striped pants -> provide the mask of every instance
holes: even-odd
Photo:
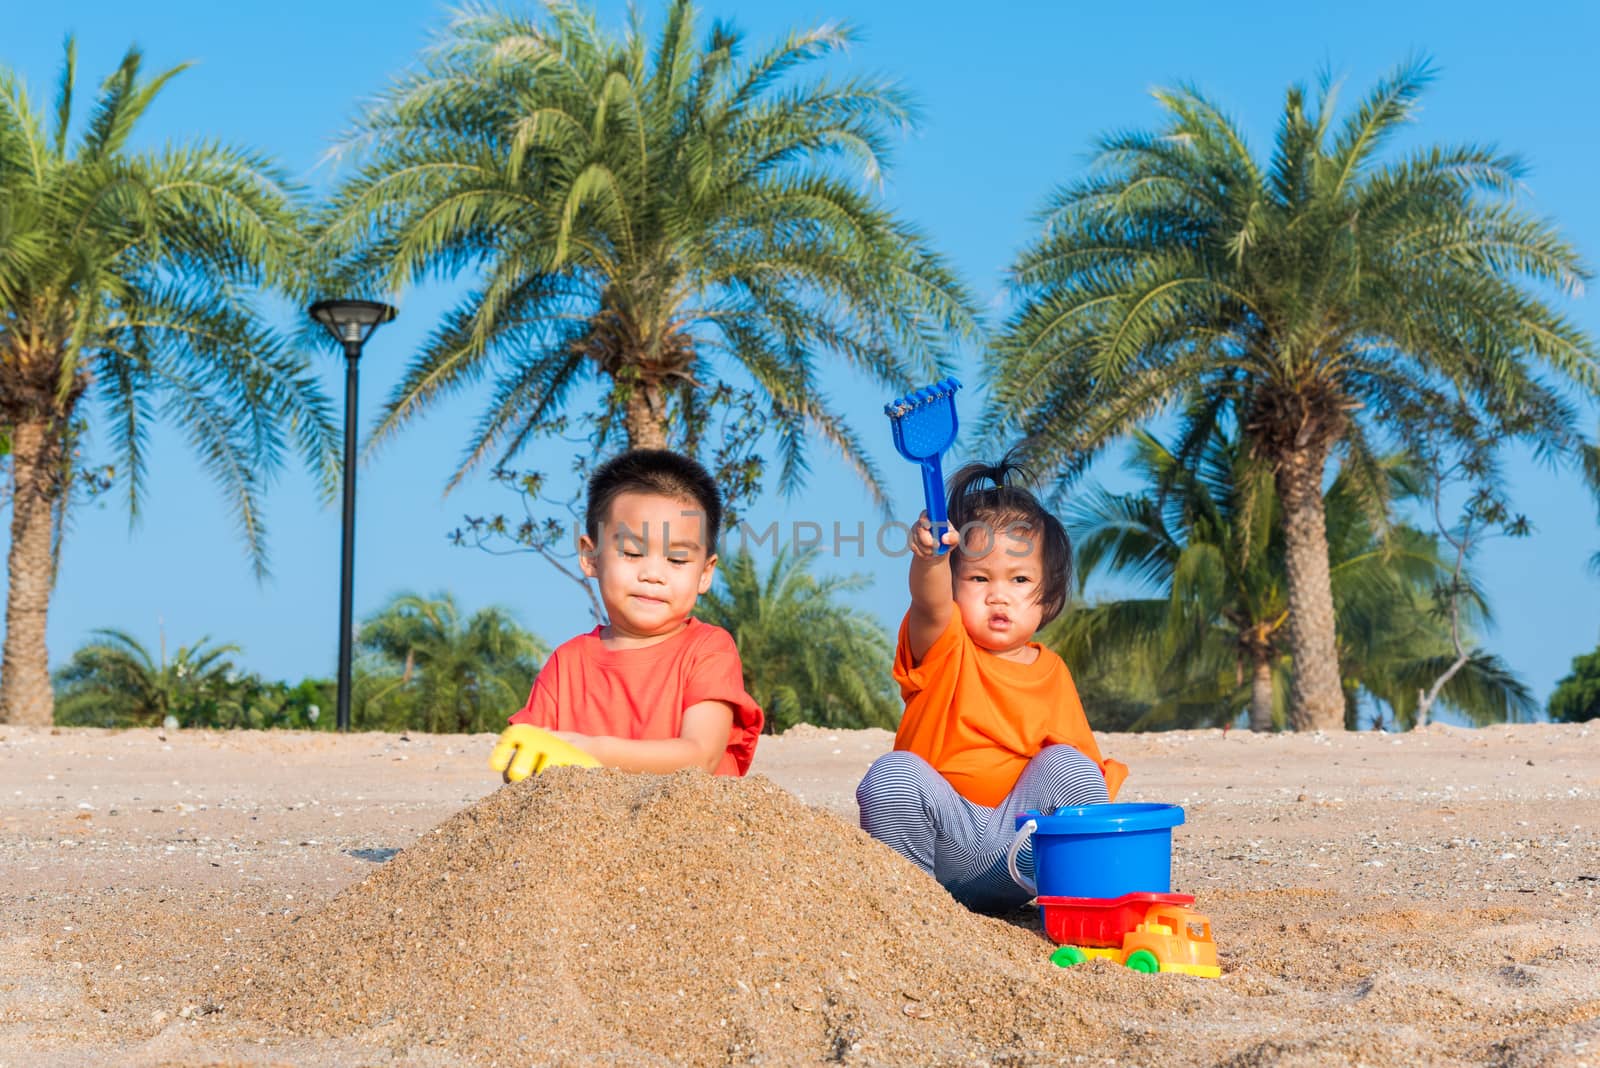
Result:
[[[862,829],[931,874],[961,903],[976,911],[1000,911],[1025,904],[1031,896],[1011,879],[1004,855],[1015,833],[1015,814],[1032,808],[1048,813],[1056,808],[1109,802],[1103,771],[1091,760],[1069,744],[1047,746],[1028,763],[1005,801],[991,809],[963,798],[927,761],[907,751],[891,751],[873,763],[856,790]],[[1018,870],[1031,876],[1033,869],[1031,841],[1018,855]]]

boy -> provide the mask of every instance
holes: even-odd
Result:
[[[721,522],[721,498],[710,475],[696,461],[667,450],[632,450],[608,461],[590,479],[579,563],[585,575],[595,580],[610,623],[567,641],[553,652],[535,681],[526,705],[512,717],[489,762],[513,782],[554,763],[580,763],[659,773],[697,766],[715,774],[742,775],[748,771],[764,716],[744,687],[739,655],[728,632],[690,617],[698,596],[710,588],[717,560],[715,548]]]

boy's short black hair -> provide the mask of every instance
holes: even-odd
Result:
[[[1053,620],[1064,609],[1072,579],[1071,545],[1063,524],[1043,507],[1034,494],[1016,483],[1033,481],[1028,471],[1009,453],[996,464],[972,463],[962,467],[949,478],[947,516],[954,529],[964,534],[973,523],[987,530],[992,551],[1006,552],[1006,532],[1024,528],[1042,550],[1041,581],[1037,599],[1041,607],[1041,628]],[[952,553],[962,553],[962,544],[952,547]]]
[[[601,525],[615,499],[623,493],[632,492],[651,494],[695,502],[703,516],[708,555],[715,553],[722,517],[720,494],[709,472],[695,460],[672,451],[660,449],[634,449],[607,460],[591,477],[588,486],[585,528],[590,540],[599,543]]]

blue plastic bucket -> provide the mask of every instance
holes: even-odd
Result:
[[[1042,897],[1116,898],[1128,893],[1168,893],[1171,889],[1171,829],[1184,821],[1184,811],[1180,806],[1163,804],[1114,803],[1057,809],[1051,816],[1030,810],[1015,817],[1019,829],[1009,852],[1010,869],[1018,884]],[[1032,836],[1035,874],[1034,886],[1016,870],[1015,858],[1023,843]]]

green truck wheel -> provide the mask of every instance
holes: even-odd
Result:
[[[1139,949],[1129,954],[1125,962],[1125,966],[1132,970],[1147,974],[1153,974],[1160,971],[1160,964],[1158,959],[1151,951],[1144,949]]]

